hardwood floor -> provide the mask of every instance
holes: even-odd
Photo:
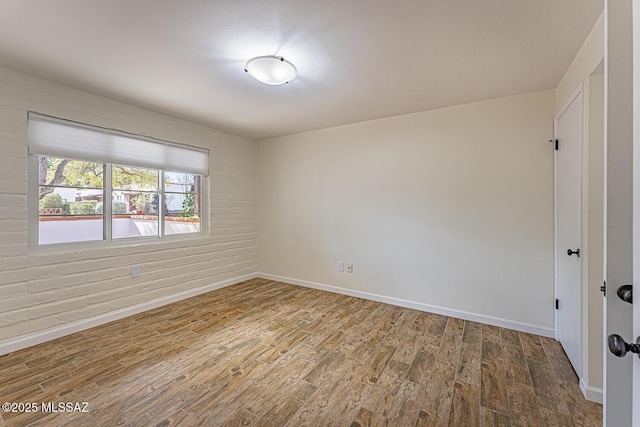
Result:
[[[579,390],[577,379],[560,345],[552,339],[351,297],[260,279],[256,279],[189,299],[0,357],[0,402],[33,402],[40,408],[42,402],[88,402],[88,412],[28,413],[1,413],[3,425],[100,426],[116,425],[207,426],[319,426],[326,425],[361,426],[594,426],[602,424],[601,405],[586,401]]]

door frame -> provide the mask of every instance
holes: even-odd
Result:
[[[587,352],[585,350],[585,332],[583,314],[585,311],[583,306],[584,302],[584,271],[585,261],[588,257],[588,249],[585,245],[584,233],[585,219],[584,163],[585,157],[585,129],[584,86],[582,81],[580,83],[554,118],[554,146],[558,136],[558,122],[560,118],[566,111],[573,102],[577,100],[580,104],[581,111],[580,134],[580,228],[580,242],[581,254],[579,272],[579,312],[578,312],[580,327],[579,341],[580,355],[580,372],[576,372],[579,379],[581,389],[583,394],[587,392],[582,388],[585,384],[584,376],[585,366],[588,366]],[[553,146],[554,154],[554,303],[558,296],[558,257],[559,253],[558,246],[558,171],[557,150]],[[558,341],[558,310],[554,308],[554,337]]]
[[[633,99],[632,148],[633,152],[632,169],[632,186],[633,190],[632,199],[632,250],[634,255],[632,259],[632,280],[633,292],[637,294],[640,284],[640,152],[640,119],[637,114],[640,109],[640,29],[638,25],[640,21],[640,0],[632,0],[632,36],[633,70],[632,83]],[[630,354],[633,360],[632,398],[632,402],[640,402],[640,361],[635,354]],[[632,325],[632,334],[629,338],[633,343],[640,335],[640,307],[637,301],[639,296],[636,296],[636,300],[633,306]],[[640,406],[632,403],[632,426],[640,426]]]

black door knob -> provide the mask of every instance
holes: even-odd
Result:
[[[640,358],[640,337],[637,338],[636,344],[632,344],[625,342],[623,338],[619,335],[615,334],[608,335],[608,346],[611,353],[618,357],[623,357],[629,352],[639,354]]]
[[[621,285],[617,290],[617,294],[620,299],[631,304],[632,304],[632,285]]]
[[[576,254],[578,258],[579,256],[580,258],[580,249],[576,249],[575,251],[570,249],[567,250],[567,255],[571,256],[572,255]]]

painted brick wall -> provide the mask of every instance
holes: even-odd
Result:
[[[213,129],[93,94],[5,69],[0,68],[0,344],[84,320],[155,299],[252,274],[257,271],[257,250],[255,186],[256,142]],[[67,252],[30,253],[27,246],[28,225],[27,212],[27,111],[33,111],[66,119],[210,149],[209,210],[209,232],[206,238]],[[134,280],[130,276],[131,264],[141,264],[142,276]]]

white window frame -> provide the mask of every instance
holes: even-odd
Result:
[[[165,243],[170,241],[193,240],[202,239],[208,237],[208,201],[209,175],[200,174],[184,171],[159,169],[153,166],[133,165],[135,167],[146,167],[159,171],[159,183],[158,236],[143,236],[112,239],[112,204],[106,201],[111,201],[113,188],[111,163],[104,162],[97,159],[90,159],[72,158],[71,160],[87,161],[104,164],[103,230],[103,240],[55,243],[40,245],[39,240],[39,156],[60,157],[54,154],[30,152],[28,156],[28,191],[27,198],[28,220],[28,247],[30,252],[54,252],[73,251],[87,249]],[[200,176],[200,231],[191,233],[170,234],[164,235],[165,223],[164,201],[165,197],[165,184],[164,180],[165,172],[189,173]],[[120,135],[145,141],[176,145],[168,142],[130,134],[119,131],[104,129],[82,124],[76,124],[82,127],[112,134]],[[130,166],[119,161],[118,166]],[[63,120],[52,118],[52,121],[67,122]],[[40,119],[43,115],[35,115]]]

